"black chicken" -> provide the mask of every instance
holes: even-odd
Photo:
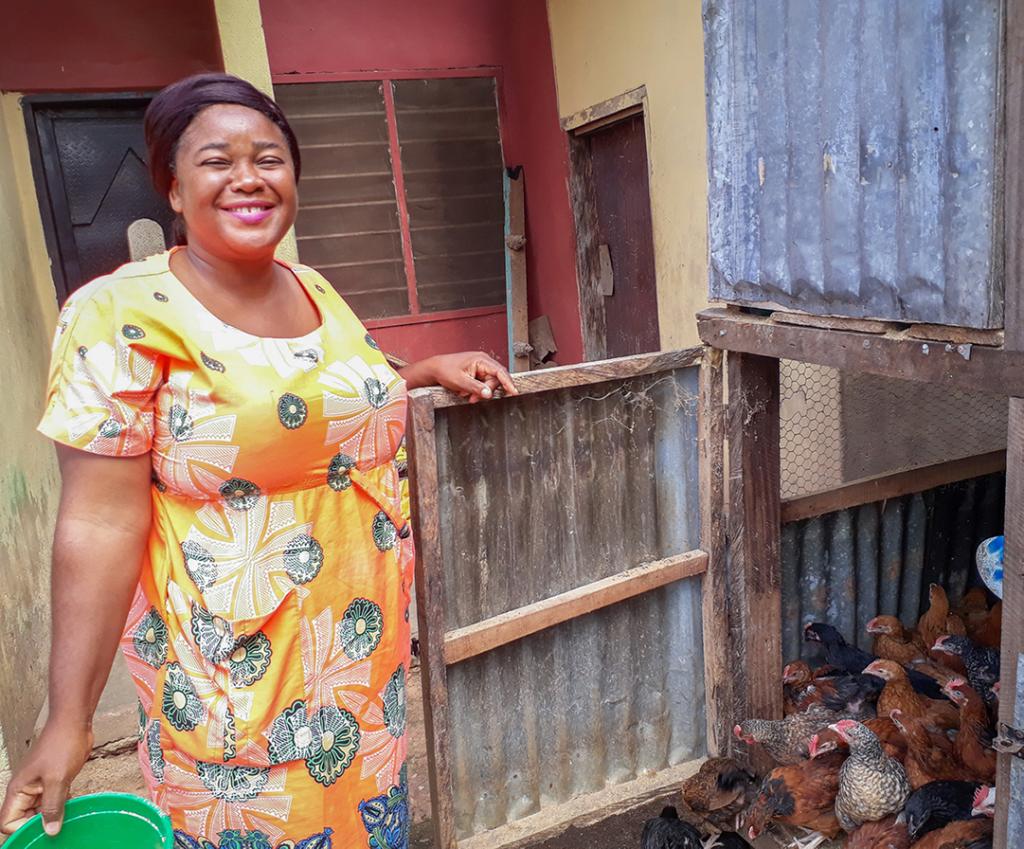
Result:
[[[702,837],[694,827],[679,819],[677,809],[673,806],[665,806],[659,817],[648,820],[644,825],[641,838],[641,849],[702,849]]]
[[[886,682],[875,675],[857,674],[849,674],[832,679],[833,692],[824,694],[822,704],[830,710],[845,713],[855,717],[870,717],[874,715],[871,706],[875,704],[884,687]]]
[[[879,658],[871,654],[847,643],[842,634],[830,624],[813,622],[806,625],[804,629],[804,641],[821,643],[825,651],[828,664],[839,668],[850,674],[859,674],[871,663]],[[946,699],[938,682],[924,674],[913,670],[908,670],[907,674],[911,684],[916,692],[934,699]]]
[[[925,834],[938,829],[953,821],[970,819],[976,792],[984,785],[976,782],[960,781],[937,781],[926,784],[913,793],[908,800],[903,812],[903,817],[907,825],[909,835],[912,841],[916,841]]]

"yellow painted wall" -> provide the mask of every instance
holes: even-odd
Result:
[[[662,347],[668,349],[698,343],[694,313],[707,304],[707,199],[706,132],[701,1],[693,0],[547,0],[560,113],[563,118],[644,84],[648,97],[647,127],[653,227]]]
[[[17,94],[0,94],[0,315],[3,319],[3,331],[0,335],[0,362],[3,368],[3,419],[0,442],[0,572],[3,582],[0,611],[0,771],[22,754],[45,696],[47,653],[49,641],[49,582],[51,537],[60,491],[60,482],[52,444],[34,431],[42,409],[52,334],[58,311],[30,165],[25,127]]]
[[[248,81],[264,92],[273,96],[273,88],[260,7],[258,0],[215,0],[215,10],[225,72],[232,74]],[[282,241],[276,254],[287,261],[298,262],[298,250],[293,227]]]

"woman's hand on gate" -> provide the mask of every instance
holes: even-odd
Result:
[[[506,396],[518,394],[509,372],[498,362],[484,352],[464,352],[435,356],[412,364],[400,372],[410,388],[434,385],[439,385],[474,403],[493,398],[496,390],[501,389]]]

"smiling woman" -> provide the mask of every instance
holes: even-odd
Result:
[[[275,260],[275,249],[295,219],[300,161],[295,137],[276,104],[247,83],[221,74],[181,80],[156,96],[147,112],[146,131],[153,182],[180,218],[182,243],[167,253],[125,266],[75,291],[60,314],[46,411],[39,429],[57,442],[65,482],[54,547],[50,717],[37,743],[7,789],[0,825],[8,833],[39,810],[49,833],[58,831],[69,786],[91,749],[91,718],[119,638],[141,700],[140,762],[151,796],[172,818],[178,847],[227,847],[360,846],[386,833],[388,849],[407,845],[405,676],[408,665],[412,540],[402,517],[395,455],[404,433],[407,388],[438,383],[476,402],[515,388],[503,367],[479,352],[435,357],[395,372],[345,302],[316,270]]]

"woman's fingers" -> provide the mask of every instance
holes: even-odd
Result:
[[[41,785],[29,785],[21,790],[10,786],[0,812],[0,833],[11,834],[23,825],[39,811],[39,805]]]
[[[68,796],[69,786],[67,782],[61,779],[54,778],[44,782],[40,803],[40,813],[42,814],[44,831],[51,837],[57,835],[61,829],[65,805]]]

